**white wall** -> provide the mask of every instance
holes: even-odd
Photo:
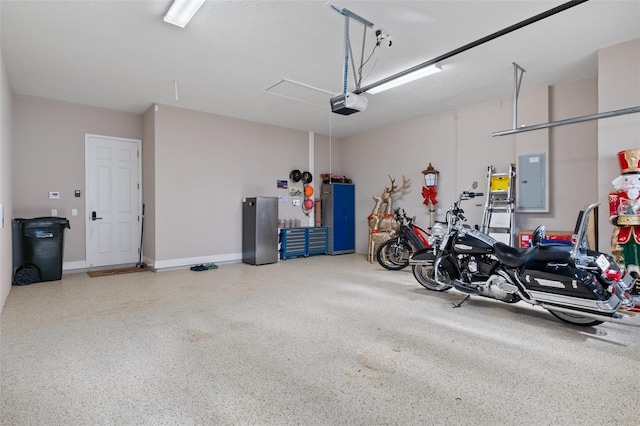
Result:
[[[2,225],[0,227],[0,313],[12,286],[12,220],[13,214],[11,162],[12,142],[12,95],[2,53],[0,49],[0,203],[3,207]]]
[[[156,242],[155,237],[156,233],[155,216],[156,209],[155,200],[156,187],[155,182],[155,107],[154,104],[143,114],[143,129],[142,152],[142,192],[144,212],[143,223],[143,254],[145,263],[151,263],[156,257]]]
[[[277,180],[288,180],[290,170],[315,171],[314,182],[317,187],[320,173],[324,173],[329,163],[329,138],[315,136],[311,145],[309,133],[159,104],[157,111],[151,110],[146,114],[154,114],[153,135],[145,134],[144,151],[149,154],[148,144],[153,136],[154,179],[153,196],[155,200],[153,237],[145,242],[156,245],[151,248],[145,247],[146,258],[151,252],[155,257],[146,260],[157,269],[207,262],[239,261],[242,253],[241,217],[243,197],[260,196],[288,196],[288,190],[277,188]],[[279,204],[279,217],[284,218],[297,218],[308,224],[311,219],[306,216],[300,206],[293,206],[290,198],[286,203]],[[331,151],[335,159],[330,162],[335,171],[339,173],[340,157],[336,140],[331,140]]]
[[[512,99],[501,99],[427,118],[416,120],[347,138],[344,142],[343,157],[346,173],[356,182],[356,252],[367,252],[368,229],[367,218],[374,204],[371,196],[380,194],[389,183],[388,174],[400,181],[403,175],[412,180],[411,190],[396,198],[395,205],[405,208],[408,214],[417,216],[417,223],[427,226],[429,222],[428,208],[422,204],[421,188],[424,182],[421,172],[431,162],[441,173],[438,187],[439,213],[435,220],[443,220],[448,206],[475,180],[479,183],[478,191],[487,192],[487,166],[494,165],[497,172],[506,172],[511,163],[516,163],[516,136],[492,137],[493,132],[512,128]],[[550,175],[554,177],[549,184],[551,201],[548,213],[517,213],[516,225],[519,230],[529,230],[540,224],[545,224],[549,230],[572,230],[579,208],[594,201],[597,193],[593,185],[580,182],[592,182],[593,168],[584,180],[585,165],[593,165],[595,137],[594,128],[584,124],[555,131],[543,130],[538,138],[549,142]],[[561,119],[595,112],[596,89],[594,77],[583,81],[572,82],[550,88],[546,87],[523,90],[520,95],[519,123],[534,124],[557,119],[556,114],[569,115]],[[485,197],[467,202],[463,205],[470,225],[481,224]],[[572,161],[566,161],[571,152],[577,159]],[[580,189],[574,190],[576,183]]]
[[[459,192],[475,180],[486,187],[486,166],[493,165],[500,171],[516,160],[515,136],[494,138],[491,133],[511,127],[512,103],[509,97],[372,131],[342,140],[313,135],[303,132],[161,105],[140,115],[18,95],[13,97],[13,137],[11,157],[16,165],[29,160],[29,167],[14,167],[10,180],[14,216],[48,215],[54,206],[62,216],[69,216],[72,206],[84,214],[84,203],[69,197],[74,189],[84,189],[83,143],[85,133],[143,139],[143,194],[145,205],[145,259],[159,267],[183,266],[198,261],[240,260],[241,249],[241,198],[259,195],[287,195],[276,187],[276,180],[287,178],[291,169],[314,169],[317,190],[321,173],[332,172],[346,175],[356,183],[357,252],[365,253],[368,231],[366,218],[373,207],[372,197],[390,185],[388,174],[400,183],[403,175],[412,180],[412,189],[395,201],[418,219],[418,223],[428,224],[429,216],[420,193],[423,182],[422,170],[431,162],[440,172],[438,220]],[[578,210],[598,198],[605,203],[611,179],[618,174],[615,151],[638,145],[638,115],[600,121],[588,122],[549,130],[550,212],[518,215],[516,223],[519,229],[531,229],[542,222],[551,230],[572,230]],[[638,40],[600,51],[601,76],[553,86],[522,90],[520,105],[534,104],[533,116],[523,107],[518,122],[532,125],[542,120],[537,114],[544,110],[551,121],[638,104]],[[76,219],[66,237],[65,261],[84,261],[84,220]],[[466,205],[470,224],[480,222],[484,199]],[[281,216],[305,218],[300,208],[283,204]],[[49,190],[60,190],[64,197],[54,204],[45,197]],[[11,98],[3,96],[4,104],[11,104]]]
[[[84,149],[86,133],[135,139],[142,139],[142,115],[22,95],[13,95],[13,140],[12,161],[14,165],[12,173],[13,211],[14,217],[31,218],[51,215],[51,209],[57,209],[59,216],[69,219],[71,228],[64,231],[64,268],[85,268],[85,202]],[[60,200],[48,200],[48,191],[60,191]],[[81,190],[81,198],[73,197],[76,189]],[[71,209],[78,209],[78,216],[71,216]]]
[[[611,181],[619,175],[620,171],[617,159],[617,152],[629,149],[640,149],[640,114],[632,114],[598,120],[598,200],[602,203],[599,218],[600,237],[599,244],[600,250],[611,251],[610,240],[613,227],[608,221],[609,214],[608,207],[608,193],[614,190]],[[640,106],[640,38],[598,51],[598,67],[599,71],[598,80],[598,112],[606,112],[631,107]]]

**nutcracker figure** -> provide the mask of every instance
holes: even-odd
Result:
[[[425,181],[425,185],[422,189],[422,195],[424,199],[423,204],[429,207],[430,217],[430,227],[432,227],[434,223],[435,206],[437,203],[436,197],[437,195],[437,187],[439,172],[429,163],[428,168],[422,171]]]
[[[633,293],[640,294],[640,149],[630,149],[618,153],[618,158],[621,174],[611,182],[616,190],[609,195],[610,222],[615,226],[611,239],[612,253],[618,262],[624,265],[629,273],[636,278],[636,282]]]

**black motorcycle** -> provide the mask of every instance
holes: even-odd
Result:
[[[430,246],[430,233],[415,223],[415,217],[408,217],[403,209],[397,207],[394,211],[394,219],[399,223],[399,228],[395,236],[381,244],[376,251],[376,258],[379,264],[386,269],[391,270],[401,270],[409,265],[409,260],[412,254],[419,250]]]
[[[466,299],[454,306],[459,306],[472,295],[482,296],[510,303],[521,301],[544,308],[562,321],[583,326],[593,326],[605,321],[640,326],[640,296],[630,295],[635,280],[607,254],[588,249],[587,238],[587,227],[591,213],[598,204],[593,204],[581,213],[575,241],[572,246],[557,244],[543,244],[545,229],[542,225],[533,232],[531,248],[513,248],[465,224],[464,212],[460,202],[484,195],[476,192],[463,191],[458,200],[448,209],[446,228],[432,229],[432,235],[440,240],[433,247],[417,251],[410,260],[415,278],[428,290],[443,291],[453,288],[468,295]]]

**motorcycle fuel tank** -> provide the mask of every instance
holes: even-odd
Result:
[[[473,254],[488,254],[493,253],[493,246],[498,241],[493,238],[474,229],[467,229],[464,234],[458,234],[454,242],[454,248],[456,253]]]

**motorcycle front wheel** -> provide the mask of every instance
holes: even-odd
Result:
[[[577,314],[561,312],[556,311],[552,310],[548,310],[552,315],[565,322],[584,327],[597,325],[602,324],[603,321],[593,320],[593,318],[587,317]]]
[[[451,288],[450,286],[442,286],[436,282],[434,276],[435,270],[432,263],[431,265],[415,265],[412,267],[414,276],[419,283],[424,287],[429,290],[436,291],[445,291]]]
[[[380,245],[376,253],[376,257],[379,264],[386,269],[391,270],[400,270],[408,266],[410,257],[413,251],[412,247],[406,241],[399,241],[396,237]]]

